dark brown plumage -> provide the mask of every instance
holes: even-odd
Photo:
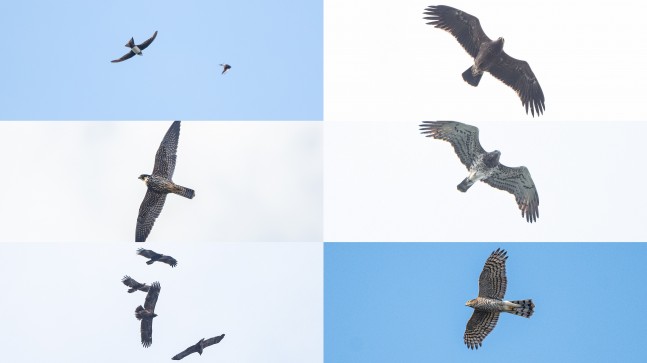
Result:
[[[155,313],[155,308],[161,288],[159,282],[154,282],[151,286],[148,292],[145,300],[144,307],[140,305],[136,308],[135,313],[136,318],[141,321],[141,325],[140,329],[141,333],[141,339],[142,345],[146,348],[152,344],[152,324],[153,318],[158,317]]]
[[[129,287],[128,293],[132,293],[139,290],[139,291],[148,292],[150,288],[150,286],[144,283],[140,283],[130,277],[126,275],[122,280],[122,283]]]
[[[137,249],[137,254],[144,257],[151,259],[145,263],[150,265],[157,261],[165,263],[174,268],[177,264],[177,260],[170,256],[165,255],[157,253],[151,250],[147,250],[142,248]]]
[[[113,63],[121,62],[131,58],[135,55],[143,55],[142,51],[148,47],[155,39],[157,35],[157,31],[156,30],[152,37],[148,39],[139,45],[135,45],[134,38],[131,38],[125,46],[132,49],[121,58],[110,61]]]
[[[430,6],[425,9],[426,20],[430,20],[429,24],[447,31],[453,35],[474,60],[474,64],[463,73],[463,79],[472,86],[477,86],[484,72],[488,72],[517,92],[527,113],[529,109],[533,117],[542,114],[545,109],[545,98],[542,90],[532,70],[526,61],[516,59],[508,55],[503,51],[504,39],[500,37],[493,42],[484,32],[478,18],[460,10],[447,6],[440,5],[436,6]]]
[[[172,360],[180,360],[185,357],[193,353],[197,353],[202,354],[204,348],[218,343],[224,338],[225,334],[221,334],[223,335],[218,336],[205,340],[204,338],[199,341],[195,344],[189,347],[183,351],[172,357]]]

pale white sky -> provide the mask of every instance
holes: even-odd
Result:
[[[324,241],[643,241],[647,239],[644,221],[647,196],[639,190],[642,181],[647,179],[647,171],[640,166],[644,164],[644,136],[647,132],[647,124],[640,122],[470,122],[479,128],[481,145],[488,151],[501,150],[501,163],[511,167],[523,165],[528,168],[537,187],[540,202],[538,222],[530,224],[522,217],[513,195],[479,182],[463,194],[455,188],[467,175],[467,169],[461,164],[450,143],[421,136],[417,122],[389,122],[335,122],[326,124],[324,148],[325,152],[324,174],[325,182]]]
[[[171,241],[322,241],[322,122],[188,122],[182,121],[176,169],[173,178],[176,183],[194,189],[197,195],[191,200],[174,195],[168,196],[163,210],[146,242]],[[0,218],[3,222],[1,241],[86,241],[134,241],[137,214],[146,191],[145,185],[137,176],[152,171],[156,150],[173,120],[156,122],[0,122],[0,152],[3,156],[3,176],[0,191]]]
[[[187,357],[182,361],[292,363],[323,362],[323,256],[321,243],[194,243],[184,241],[171,243],[159,242],[147,246],[158,252],[173,256],[179,261],[176,269],[164,264],[145,265],[146,259],[135,254],[136,243],[0,243],[0,252],[4,261],[0,266],[0,290],[4,293],[0,303],[3,343],[7,350],[3,355],[3,361],[16,363],[29,362],[164,362],[200,339],[226,334],[222,342],[206,349],[200,358],[197,354]],[[134,316],[135,308],[144,302],[144,292],[128,293],[121,280],[124,275],[129,275],[140,282],[160,281],[161,289],[153,325],[153,345],[149,348],[143,348],[140,341],[140,324]]]
[[[416,121],[426,119],[529,122],[533,117],[526,115],[520,100],[514,91],[488,74],[484,75],[479,86],[475,88],[462,81],[461,73],[474,62],[450,33],[426,24],[423,13],[426,6],[441,4],[423,0],[406,1],[330,0],[324,2],[325,20],[324,56],[325,72],[324,91],[325,103],[324,120],[329,121]],[[605,1],[474,1],[454,1],[447,4],[478,17],[485,32],[492,39],[505,37],[504,50],[513,57],[528,61],[538,79],[546,97],[546,112],[534,120],[579,121],[645,121],[647,112],[643,106],[646,94],[643,85],[647,83],[647,73],[642,71],[647,53],[647,44],[644,40],[643,17],[645,7],[637,1],[622,0],[614,2],[612,7]]]

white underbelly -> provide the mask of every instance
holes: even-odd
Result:
[[[136,46],[135,46],[132,48],[131,49],[135,54],[140,55],[141,55],[141,50]]]

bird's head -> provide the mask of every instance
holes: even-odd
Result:
[[[503,37],[499,37],[497,40],[497,42],[499,42],[502,46],[504,43],[504,39]]]
[[[144,174],[143,174],[139,176],[138,179],[143,180],[145,182],[147,182],[149,177],[150,177],[150,175]]]
[[[465,305],[471,307],[473,307],[475,305],[476,301],[475,299],[470,299],[472,300],[468,300]]]

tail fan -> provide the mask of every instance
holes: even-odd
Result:
[[[457,187],[458,190],[462,192],[466,192],[474,183],[474,182],[469,180],[469,178],[465,178]]]
[[[180,186],[178,186],[178,191],[177,189],[176,194],[180,195],[189,199],[191,199],[195,196],[195,192],[192,189]]]
[[[515,308],[510,312],[513,313],[513,314],[528,318],[532,316],[534,312],[534,308],[535,306],[531,299],[527,299],[525,300],[512,301],[510,302],[521,306]]]
[[[474,75],[472,71],[472,67],[470,67],[464,72],[462,74],[463,79],[469,84],[475,87],[478,86],[479,83],[483,74],[482,72],[481,72],[476,75]]]

